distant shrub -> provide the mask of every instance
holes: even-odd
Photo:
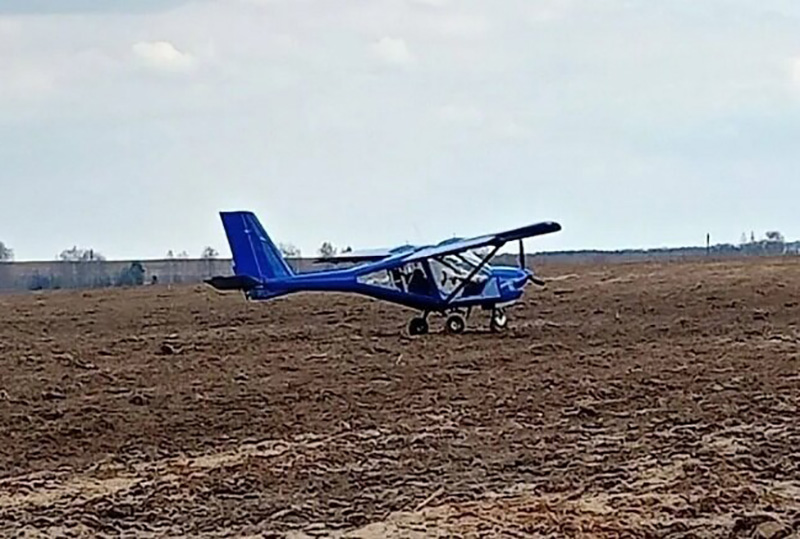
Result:
[[[145,270],[141,262],[136,261],[131,263],[130,267],[120,272],[116,280],[116,286],[140,286],[144,284]]]
[[[10,262],[14,260],[14,252],[11,248],[7,246],[0,240],[0,262]]]
[[[60,281],[55,277],[47,275],[43,275],[36,273],[30,279],[28,283],[28,289],[33,291],[42,290],[60,289],[61,287]]]

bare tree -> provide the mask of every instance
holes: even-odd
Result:
[[[166,256],[168,259],[172,259],[176,257],[175,256],[173,250],[171,250],[171,249],[167,251]]]
[[[188,252],[184,250],[185,251],[181,251],[177,256],[177,258],[182,259],[188,259],[189,257],[189,256]]]
[[[329,242],[324,242],[319,249],[319,255],[323,258],[327,258],[335,256],[337,251],[335,247]]]
[[[294,245],[290,243],[280,243],[278,247],[283,256],[287,258],[299,258],[301,255],[301,250]]]
[[[765,233],[767,241],[783,243],[785,240],[783,234],[778,231],[769,231]]]
[[[3,242],[0,242],[0,262],[6,262],[13,261],[14,257],[14,253],[12,249],[4,244]]]
[[[215,259],[219,257],[219,252],[212,247],[208,246],[202,250],[201,258],[206,260]]]
[[[72,248],[63,250],[58,257],[61,261],[76,262],[85,262],[102,261],[106,260],[105,256],[91,248],[87,249],[81,248],[74,246]]]

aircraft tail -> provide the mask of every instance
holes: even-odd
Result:
[[[251,212],[239,211],[235,212],[221,212],[220,214],[233,257],[235,276],[250,282],[256,281],[263,283],[273,279],[281,279],[291,277],[293,272],[285,260],[260,223],[257,217]]]

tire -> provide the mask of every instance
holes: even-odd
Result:
[[[501,311],[498,311],[493,313],[491,318],[490,327],[493,332],[501,332],[507,328],[508,321],[507,317],[505,313]]]
[[[428,321],[421,317],[419,317],[411,320],[409,324],[409,334],[413,336],[422,335],[428,334],[429,328]]]
[[[446,321],[446,329],[447,333],[454,334],[459,334],[463,333],[466,327],[466,323],[463,317],[457,314],[455,314],[448,317]]]

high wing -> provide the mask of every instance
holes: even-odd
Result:
[[[506,243],[517,240],[556,232],[561,230],[560,224],[553,222],[543,222],[507,231],[465,239],[450,239],[433,246],[417,247],[406,245],[390,249],[380,249],[356,251],[340,253],[330,257],[319,257],[314,261],[325,263],[353,263],[376,262],[390,258],[394,258],[404,263],[422,260],[436,256],[442,256],[487,246],[500,247]],[[409,254],[406,256],[398,256],[405,252]]]
[[[372,262],[379,261],[391,255],[390,251],[386,250],[376,250],[372,251],[350,252],[338,254],[330,256],[324,256],[314,259],[315,262],[326,263],[351,263]]]
[[[352,263],[375,262],[391,257],[406,251],[411,252],[417,248],[409,245],[402,246],[390,249],[376,249],[352,251],[340,253],[327,257],[318,257],[315,262],[339,264],[340,263]]]
[[[428,258],[457,253],[486,246],[492,246],[498,248],[511,241],[557,232],[561,230],[561,225],[554,222],[543,222],[503,232],[444,243],[435,246],[422,248],[413,252],[408,256],[403,258],[403,263],[423,260]]]

